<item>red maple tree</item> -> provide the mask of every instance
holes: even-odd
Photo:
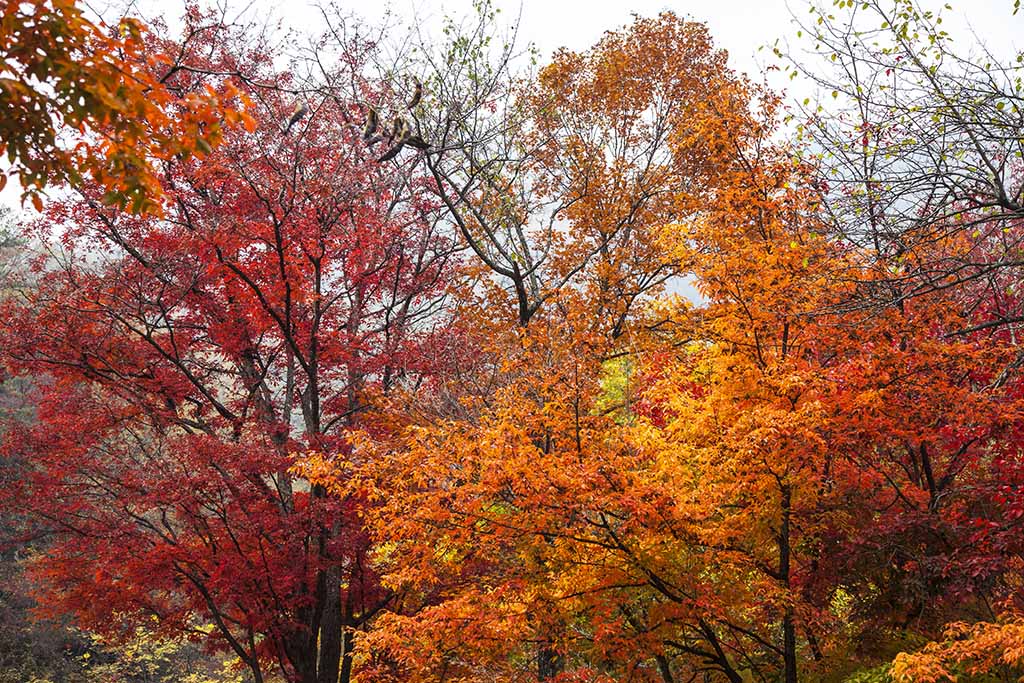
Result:
[[[431,366],[422,344],[431,339],[453,253],[411,180],[395,181],[368,154],[351,122],[361,111],[351,95],[308,100],[308,114],[285,135],[281,130],[299,97],[287,74],[273,72],[272,53],[243,62],[241,36],[191,13],[179,50],[182,66],[165,80],[166,87],[186,94],[229,84],[253,95],[255,131],[226,131],[222,145],[203,158],[172,158],[162,163],[163,217],[129,215],[101,205],[101,189],[51,204],[38,224],[56,255],[41,266],[38,287],[4,303],[3,361],[9,371],[37,377],[38,407],[34,422],[7,432],[4,453],[21,464],[19,477],[5,488],[4,499],[31,522],[27,532],[50,537],[35,567],[44,611],[73,613],[81,625],[109,636],[131,633],[131,625],[156,619],[158,633],[189,633],[236,656],[258,682],[274,669],[304,683],[350,680],[354,632],[391,600],[367,561],[368,542],[360,522],[361,500],[328,498],[322,487],[311,487],[288,471],[298,454],[316,452],[353,457],[342,432],[361,421],[366,410],[387,393],[416,383]],[[342,63],[358,76],[358,58]]]

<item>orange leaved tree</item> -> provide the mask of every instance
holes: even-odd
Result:
[[[377,559],[389,585],[407,597],[406,612],[385,615],[364,643],[380,680],[470,676],[513,681],[532,668],[538,678],[618,679],[632,676],[670,680],[708,670],[739,682],[746,671],[795,670],[796,632],[815,616],[797,608],[792,556],[798,552],[793,519],[812,508],[820,487],[820,413],[807,360],[808,333],[801,316],[821,305],[821,282],[833,256],[814,229],[812,201],[795,186],[801,172],[770,141],[774,102],[729,72],[702,27],[665,15],[608,35],[587,54],[560,53],[522,100],[531,122],[521,140],[532,153],[517,175],[478,162],[448,208],[481,261],[455,331],[482,351],[464,366],[448,412],[420,421],[391,441],[353,437],[372,466],[339,471],[325,460],[307,462],[309,476],[344,496],[359,492],[380,504],[366,517],[381,544]],[[700,311],[652,295],[685,266],[697,275],[711,304]],[[742,399],[754,413],[731,430],[710,430],[717,406],[742,410]],[[427,159],[442,192],[453,186],[443,151]],[[721,364],[713,383],[689,375]],[[650,391],[637,391],[637,381],[660,379]],[[736,476],[728,486],[704,490],[709,484]],[[736,470],[742,459],[754,460],[746,473]],[[688,339],[681,364],[673,360]]]
[[[46,187],[66,182],[79,186],[88,181],[105,189],[104,202],[144,213],[159,213],[161,192],[157,161],[208,153],[221,139],[223,126],[250,122],[241,111],[244,101],[229,81],[194,92],[176,91],[167,80],[186,65],[181,62],[187,51],[165,52],[154,50],[155,41],[147,39],[147,30],[137,19],[122,18],[115,27],[92,22],[74,0],[32,0],[24,2],[8,2],[0,12],[0,108],[5,112],[0,122],[0,152],[5,152],[10,166],[0,177],[0,187],[16,176],[38,210],[42,207],[41,193]],[[206,31],[217,31],[217,26],[207,26]]]

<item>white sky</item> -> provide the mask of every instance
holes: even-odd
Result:
[[[796,41],[790,8],[802,16],[807,13],[807,0],[634,0],[627,3],[578,0],[521,0],[493,0],[504,21],[511,22],[520,16],[519,37],[523,43],[532,42],[539,48],[545,60],[559,46],[580,51],[595,43],[605,31],[621,27],[631,22],[632,15],[653,16],[664,10],[671,10],[685,17],[707,22],[716,43],[729,51],[731,66],[759,80],[763,63],[771,63],[771,52],[756,50],[759,46],[772,43],[777,39]],[[963,48],[973,43],[972,32],[981,38],[997,55],[1011,55],[1024,46],[1024,12],[1011,16],[1013,0],[951,0],[954,10],[943,25]],[[392,0],[388,3],[377,0],[342,0],[337,4],[345,11],[373,20],[385,5],[397,16],[426,18],[428,26],[437,26],[444,15],[462,16],[471,12],[472,0]],[[283,4],[278,0],[252,0],[251,11],[280,18],[286,25],[314,34],[319,32],[321,20],[315,2],[303,0]],[[184,0],[139,0],[135,3],[145,16],[163,13],[171,19],[181,14]],[[19,187],[12,181],[0,195],[0,204],[18,206]],[[810,94],[796,82],[790,84],[777,78],[770,82],[779,87],[788,87],[801,97]],[[938,10],[945,2],[935,0],[921,0],[924,7]],[[232,6],[245,7],[250,0],[221,0]],[[101,11],[104,2],[100,1],[89,5]],[[111,4],[119,4],[117,0],[107,0]]]
[[[729,51],[733,65],[740,71],[757,72],[759,63],[754,59],[759,45],[770,44],[777,38],[796,37],[790,23],[791,14],[807,14],[807,0],[631,0],[627,2],[589,0],[492,0],[508,22],[520,16],[520,38],[535,43],[546,57],[559,46],[582,51],[596,42],[604,32],[629,24],[633,14],[651,17],[667,9],[688,18],[707,23],[716,42]],[[946,16],[958,20],[943,25],[955,36],[964,28],[972,28],[998,52],[1015,42],[1024,47],[1024,11],[1011,19],[1013,0],[950,0],[954,11]],[[472,0],[349,0],[338,3],[341,7],[363,17],[373,17],[383,5],[399,16],[418,16],[436,19],[447,14],[458,16],[471,12]],[[268,0],[254,0],[257,6],[264,6],[298,27],[305,22],[316,23],[319,14],[314,1],[298,0],[292,4],[280,5]],[[920,0],[924,8],[938,10],[947,0]],[[159,0],[160,4],[173,7],[174,3],[168,0]],[[831,6],[831,0],[823,0],[825,5]]]

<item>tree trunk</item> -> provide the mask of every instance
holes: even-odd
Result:
[[[542,643],[538,651],[538,681],[546,681],[554,679],[564,668],[564,659],[557,651],[552,648],[550,643]]]
[[[353,651],[354,639],[351,629],[345,628],[343,632],[342,641],[342,654],[340,678],[340,683],[350,683],[351,679],[353,660]]]
[[[332,566],[324,571],[325,584],[324,599],[324,611],[321,623],[319,650],[318,683],[338,683],[342,651],[342,608],[340,590],[340,577],[336,567]]]
[[[779,575],[788,592],[791,583],[790,578],[790,540],[791,498],[792,494],[791,487],[784,483],[781,487],[781,500],[782,516],[778,540],[779,550]],[[798,679],[796,644],[796,636],[793,607],[788,603],[784,613],[782,625],[783,637],[784,679],[785,683],[797,683]],[[787,593],[787,602],[791,599]]]

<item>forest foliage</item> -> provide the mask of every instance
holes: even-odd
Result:
[[[489,3],[430,39],[324,11],[325,32],[291,53],[265,26],[226,21],[226,13],[188,6],[178,30],[128,17],[105,23],[71,0],[7,3],[0,18],[0,147],[35,214],[19,224],[4,216],[0,305],[0,479],[0,680],[376,683],[400,682],[1015,681],[1024,674],[1024,105],[1024,54],[1004,59],[951,42],[938,13],[907,0],[837,1],[801,17],[806,53],[775,51],[786,72],[813,80],[825,97],[796,103],[732,68],[705,26],[667,12],[611,30],[585,52],[559,51],[544,65],[520,52]]]

